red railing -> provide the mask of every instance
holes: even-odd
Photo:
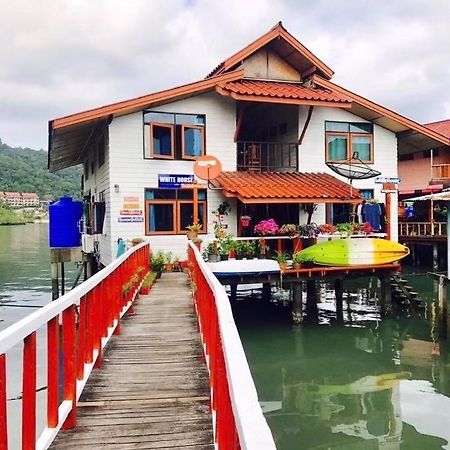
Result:
[[[259,404],[256,390],[233,317],[230,304],[224,288],[204,262],[196,246],[190,242],[188,249],[188,264],[194,293],[193,297],[210,377],[211,393],[211,405],[213,413],[213,422],[215,433],[215,440],[220,450],[276,450],[275,443]]]
[[[131,308],[141,282],[148,272],[149,262],[149,244],[143,243],[131,249],[95,275],[60,298],[47,305],[11,326],[0,333],[0,450],[8,450],[7,370],[7,351],[23,341],[22,418],[21,442],[23,450],[47,449],[60,429],[69,429],[75,427],[77,412],[76,403],[88,379],[93,367],[101,367],[103,350],[111,335],[120,333],[120,319]],[[36,429],[36,380],[37,376],[36,353],[36,333],[42,327],[46,327],[47,335],[47,347],[46,351],[47,363],[47,425],[37,439]],[[133,288],[132,294],[126,297],[122,296],[122,288],[136,272],[140,273],[140,278]],[[59,370],[59,356],[62,355],[63,377]],[[62,337],[62,349],[58,348],[60,332]],[[62,386],[62,400],[58,400],[60,387]],[[144,271],[137,271],[137,267],[143,267]]]

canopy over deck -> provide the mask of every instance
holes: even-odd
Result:
[[[214,181],[215,187],[222,187],[225,196],[238,198],[242,202],[247,204],[264,203],[358,203],[362,200],[358,190],[353,188],[348,184],[328,174],[322,173],[271,172],[222,172]]]

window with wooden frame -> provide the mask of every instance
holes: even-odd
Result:
[[[366,163],[373,163],[374,159],[373,150],[373,124],[369,123],[339,122],[329,122],[325,122],[326,162],[342,162],[357,157]]]
[[[171,234],[184,234],[187,232],[186,227],[194,222],[194,189],[146,189],[145,194],[145,221],[146,235]],[[205,189],[198,189],[197,217],[202,226],[203,233],[207,233],[207,202]]]
[[[160,159],[189,160],[193,160],[205,154],[205,115],[165,113],[152,111],[144,113],[144,132],[145,157]]]

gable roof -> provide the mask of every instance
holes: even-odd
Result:
[[[424,126],[440,134],[449,138],[450,138],[450,119],[446,119],[448,120],[443,120],[426,124],[424,124]]]
[[[400,153],[411,152],[418,149],[431,148],[444,145],[450,146],[450,139],[429,128],[399,114],[391,110],[365,98],[350,91],[317,75],[313,75],[311,79],[313,85],[328,89],[345,97],[351,101],[351,106],[350,111],[357,115],[396,133],[401,142],[399,140],[399,149]]]
[[[318,73],[326,79],[331,79],[334,73],[331,69],[310,51],[285,29],[280,21],[269,31],[239,51],[222,62],[206,76],[208,78],[235,69],[242,61],[262,48],[268,45],[286,61],[295,68],[305,77],[314,73]]]

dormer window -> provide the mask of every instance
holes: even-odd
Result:
[[[373,123],[341,122],[325,122],[326,142],[326,162],[340,162],[347,161],[352,159],[352,155],[357,154],[359,159],[367,163],[373,163]]]
[[[146,112],[144,116],[145,142],[145,156],[151,158],[159,159],[186,160],[193,160],[205,154],[205,116],[192,114],[180,114],[153,112]]]

